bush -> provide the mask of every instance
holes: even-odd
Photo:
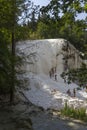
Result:
[[[86,109],[85,108],[75,109],[68,106],[66,102],[65,104],[65,107],[61,110],[61,114],[66,116],[71,117],[73,118],[82,120],[87,121]]]

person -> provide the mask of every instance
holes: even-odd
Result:
[[[85,92],[87,92],[87,85],[85,88]],[[83,88],[84,88],[84,87],[83,86]]]
[[[75,98],[76,96],[76,91],[74,87],[73,92]]]
[[[56,73],[56,67],[54,67],[54,73]]]
[[[71,96],[71,92],[69,88],[67,91],[67,93],[70,97]]]
[[[66,83],[66,78],[64,78],[64,83]]]
[[[54,68],[51,69],[52,77],[54,77]]]
[[[50,70],[49,73],[50,79],[52,76],[52,72]]]
[[[55,81],[57,81],[57,74],[55,74]]]

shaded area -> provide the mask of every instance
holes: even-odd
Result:
[[[0,130],[87,130],[87,124],[83,125],[85,124],[77,123],[73,120],[66,119],[60,116],[52,114],[53,111],[51,110],[44,111],[46,110],[44,110],[40,107],[38,107],[28,102],[20,102],[16,104],[15,104],[12,106],[11,106],[8,104],[0,104]]]
[[[27,116],[23,113],[25,112],[27,108],[27,104],[26,106],[22,101],[22,103],[13,105],[14,106],[10,106],[8,103],[0,104],[0,130],[32,130],[32,123],[30,118],[29,115]]]
[[[32,117],[33,124],[34,130],[87,130],[87,126],[85,125],[83,125],[79,123],[75,123],[73,119],[73,121],[71,120],[67,120],[53,116],[46,113],[41,113],[43,114],[39,114],[35,117]]]

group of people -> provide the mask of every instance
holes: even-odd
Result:
[[[73,92],[73,97],[76,97],[76,89],[74,87]],[[69,90],[68,88],[67,93],[70,97],[71,95],[72,97],[70,89]]]
[[[50,78],[54,77],[56,82],[57,80],[56,67],[55,67],[51,68],[51,70],[49,72],[49,74]],[[76,97],[76,89],[74,87],[73,92],[73,97]],[[71,96],[72,96],[70,89],[68,89],[67,92],[68,95]],[[66,82],[66,81],[65,80],[65,82]]]
[[[56,71],[56,67],[55,67],[51,68],[51,70],[49,72],[49,74],[50,78],[54,77],[57,82],[57,76]]]

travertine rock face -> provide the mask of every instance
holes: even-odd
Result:
[[[76,68],[81,66],[82,62],[82,61],[79,56],[79,52],[67,41],[64,39],[46,39],[44,40],[36,40],[26,41],[18,42],[17,45],[17,51],[18,55],[20,55],[24,57],[24,63],[22,69],[27,72],[27,73],[32,72],[36,74],[44,74],[48,75],[51,69],[54,67],[59,75],[64,71],[70,68]]]
[[[79,57],[79,53],[69,42],[64,39],[47,39],[43,40],[38,40],[26,41],[18,42],[17,44],[16,51],[18,56],[19,54],[22,58],[23,56],[23,63],[21,68],[25,73],[19,76],[18,78],[23,80],[23,88],[24,86],[29,89],[22,90],[25,96],[24,97],[26,96],[26,99],[30,100],[33,104],[43,107],[45,109],[51,108],[54,109],[60,109],[64,107],[66,100],[71,107],[72,107],[72,104],[75,108],[78,107],[78,108],[85,105],[86,109],[87,108],[86,106],[87,104],[81,100],[87,98],[87,96],[86,92],[82,91],[76,91],[76,98],[72,98],[73,94],[73,89],[78,87],[80,87],[73,83],[72,82],[69,86],[61,77],[60,74],[65,71],[66,71],[71,68],[77,68],[81,66],[82,62],[81,58]],[[68,96],[66,92],[69,88],[71,92],[71,96]],[[83,103],[82,105],[79,103]]]

